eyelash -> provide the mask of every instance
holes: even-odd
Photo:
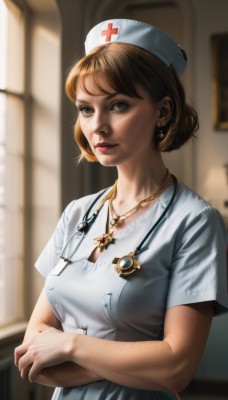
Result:
[[[116,105],[120,105],[120,104],[124,106],[124,107],[115,111],[119,112],[123,112],[126,111],[129,107],[129,105],[124,101],[117,101],[113,103],[112,108],[113,109],[114,109]]]
[[[111,104],[110,110],[119,113],[126,111],[129,107],[129,105],[124,101],[115,101],[115,102]],[[93,111],[92,107],[82,105],[78,107],[78,111],[84,115],[85,116],[89,116]],[[117,105],[121,105],[120,110],[119,107],[116,108]]]
[[[93,110],[88,106],[80,106],[79,108],[78,106],[78,111],[84,115],[88,115],[91,114],[91,110]],[[88,111],[89,109],[89,112],[86,112],[86,110]]]

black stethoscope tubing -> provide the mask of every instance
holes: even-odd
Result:
[[[82,221],[77,225],[77,231],[73,233],[73,234],[69,239],[64,247],[62,254],[60,257],[66,260],[70,261],[71,258],[75,252],[76,252],[80,245],[86,234],[89,230],[91,226],[95,221],[99,213],[99,211],[94,212],[89,218],[89,214],[99,198],[105,193],[106,189],[105,189],[95,197],[94,201],[93,201],[83,217]],[[151,234],[163,219],[170,208],[174,200],[176,194],[177,188],[177,181],[176,176],[172,175],[174,182],[174,187],[172,195],[168,204],[161,215],[145,236],[138,246],[134,252],[135,255],[139,254],[141,250],[143,245]],[[82,235],[81,239],[72,253],[69,258],[65,258],[65,252],[68,245],[73,238],[79,231]]]
[[[155,229],[158,225],[163,219],[171,206],[174,200],[176,194],[177,188],[177,178],[173,175],[172,175],[174,182],[174,187],[172,195],[168,204],[161,215],[155,223],[148,232],[139,245],[136,249],[134,253],[135,255],[139,254],[143,245],[151,234]]]
[[[75,253],[79,247],[86,234],[90,228],[91,224],[93,224],[99,212],[99,211],[94,212],[90,218],[88,218],[90,212],[96,203],[98,199],[102,196],[106,189],[105,189],[95,197],[94,201],[93,201],[88,209],[85,214],[82,221],[77,225],[77,231],[74,232],[70,237],[66,243],[62,251],[62,254],[58,257],[65,260],[70,261],[71,258]],[[66,257],[65,258],[65,253],[68,246],[71,241],[78,233],[82,234],[81,238],[70,256]]]
[[[85,234],[87,233],[92,223],[94,223],[95,220],[99,212],[97,211],[94,213],[92,215],[89,219],[88,217],[90,212],[97,201],[103,194],[106,190],[106,189],[104,190],[96,196],[94,200],[87,211],[86,212],[83,218],[82,222],[80,222],[77,226],[77,231]]]

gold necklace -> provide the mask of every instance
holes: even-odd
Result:
[[[169,176],[169,170],[167,169],[164,177],[163,178],[161,183],[157,189],[149,196],[144,199],[140,200],[135,206],[120,216],[116,214],[113,208],[112,202],[116,195],[117,189],[117,180],[110,191],[101,202],[97,210],[100,210],[103,205],[105,201],[109,200],[109,207],[111,218],[109,224],[109,228],[108,232],[99,236],[94,239],[95,248],[97,248],[101,251],[107,248],[110,244],[114,242],[113,234],[114,228],[120,220],[127,218],[139,209],[143,204],[153,200],[162,190]]]
[[[132,208],[123,214],[121,215],[116,214],[113,207],[112,200],[113,202],[113,197],[109,197],[109,207],[112,218],[110,221],[110,224],[113,228],[120,220],[128,218],[128,217],[139,209],[143,204],[151,201],[160,193],[164,186],[169,176],[169,172],[167,168],[166,172],[165,176],[164,176],[160,185],[151,195],[146,198],[141,200]]]

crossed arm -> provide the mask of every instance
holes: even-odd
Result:
[[[165,318],[164,337],[162,341],[121,342],[109,341],[79,334],[62,332],[58,321],[52,311],[44,292],[42,291],[29,322],[23,343],[15,349],[15,363],[19,370],[22,377],[49,386],[58,386],[69,387],[83,385],[96,381],[106,379],[119,384],[135,388],[158,390],[168,389],[177,392],[182,391],[191,379],[200,360],[209,332],[213,312],[212,303],[208,302],[174,307],[167,310]]]

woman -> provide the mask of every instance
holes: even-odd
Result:
[[[63,213],[53,235],[36,263],[36,267],[47,280],[31,317],[23,343],[15,351],[15,362],[23,378],[56,388],[53,399],[124,400],[175,399],[190,381],[200,360],[208,335],[213,315],[228,312],[225,253],[227,239],[222,218],[214,208],[170,174],[163,162],[161,152],[176,150],[193,137],[198,127],[197,111],[186,103],[184,90],[178,76],[185,68],[187,60],[184,51],[168,36],[155,27],[133,20],[113,20],[100,23],[89,32],[86,41],[86,55],[71,69],[66,86],[68,96],[75,102],[79,115],[75,130],[75,138],[81,150],[81,159],[98,162],[105,166],[117,166],[118,179],[110,189],[71,202]]]

